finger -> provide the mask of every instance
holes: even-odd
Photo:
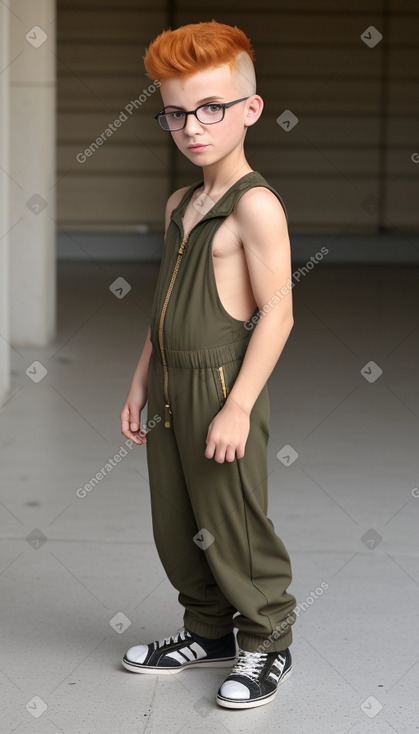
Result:
[[[244,457],[245,453],[245,446],[243,445],[239,445],[241,446],[237,447],[236,452],[237,459],[240,459]]]
[[[132,441],[138,445],[145,443],[146,439],[142,437],[137,433],[133,433],[132,431],[128,431],[125,435]]]
[[[121,431],[124,436],[130,440],[137,444],[145,443],[145,440],[139,435],[139,431],[134,432],[130,429],[136,424],[130,424],[128,420],[124,420],[121,424]]]
[[[205,451],[204,456],[209,459],[213,458],[215,449],[215,445],[214,441],[210,440],[209,440]]]
[[[233,462],[234,461],[236,456],[236,452],[234,448],[228,445],[227,450],[225,455],[226,461],[231,462]]]
[[[215,461],[220,464],[224,462],[226,458],[226,450],[224,445],[219,445],[216,450],[214,457]]]
[[[140,413],[131,411],[127,408],[121,412],[121,417],[120,415],[121,423],[121,427],[122,431],[127,430],[138,430],[139,426]],[[135,418],[137,414],[138,418]],[[132,419],[130,418],[132,414]]]
[[[206,443],[208,444],[209,439],[213,423],[213,420],[209,425],[206,438]]]

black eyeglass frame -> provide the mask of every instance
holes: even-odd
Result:
[[[165,108],[154,116],[154,119],[158,121],[161,128],[167,132],[176,132],[186,128],[187,119],[188,115],[194,114],[200,124],[207,125],[217,124],[223,120],[225,116],[225,110],[243,101],[247,100],[251,96],[247,96],[227,103],[223,103],[215,101],[213,102],[208,102],[199,106],[195,110],[189,111],[185,111],[180,108],[174,108],[172,112],[181,112],[184,114],[184,118],[182,127],[171,130],[163,127],[160,121],[161,117],[166,115]],[[218,121],[204,123],[199,120],[197,113],[200,109],[211,105],[212,103],[220,106],[223,112],[222,117]],[[167,106],[168,108],[174,106]]]

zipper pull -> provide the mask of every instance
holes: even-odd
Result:
[[[178,252],[179,255],[183,255],[184,250],[186,245],[189,238],[189,234],[185,235],[180,245]]]
[[[227,391],[225,379],[224,370],[223,366],[219,366],[218,368],[221,384],[224,399],[225,398],[227,397]]]
[[[166,428],[170,428],[171,427],[170,414],[171,413],[170,409],[169,404],[165,404],[164,409],[165,416],[164,425]]]

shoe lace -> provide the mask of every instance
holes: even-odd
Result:
[[[232,670],[232,674],[237,674],[245,676],[254,681],[256,680],[267,660],[267,653],[254,653],[247,651],[240,650],[239,653],[238,659]]]
[[[155,642],[155,649],[162,647],[167,644],[167,645],[171,644],[175,644],[179,642],[179,640],[185,641],[188,635],[187,631],[184,627],[180,627],[176,632],[176,633],[166,638],[162,638],[161,640]]]

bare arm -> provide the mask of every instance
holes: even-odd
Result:
[[[261,188],[254,188],[244,194],[236,208],[253,294],[262,317],[253,330],[240,371],[223,407],[211,423],[208,432],[205,456],[221,463],[243,457],[250,426],[250,413],[262,389],[272,372],[284,347],[293,326],[292,295],[289,286],[291,275],[290,246],[286,218],[281,204],[271,191]]]
[[[240,372],[228,398],[249,414],[257,398],[272,372],[284,347],[293,326],[292,297],[291,289],[287,285],[291,279],[291,262],[289,236],[284,212],[279,202],[273,194],[265,189],[254,189],[252,199],[248,198],[245,205],[240,208],[238,215],[243,224],[245,235],[243,242],[253,293],[262,317],[253,330]]]
[[[133,375],[129,391],[120,415],[121,423],[121,430],[122,434],[132,441],[140,445],[146,443],[146,437],[144,432],[140,430],[141,413],[147,401],[147,373],[152,350],[152,344],[150,340],[150,327],[149,327],[141,355]]]
[[[152,344],[150,340],[151,330],[149,326],[147,333],[142,352],[132,378],[130,388],[120,415],[122,434],[132,441],[140,445],[146,443],[146,434],[141,429],[141,413],[147,401],[147,378],[149,363],[152,352]],[[170,218],[171,212],[178,204],[186,189],[184,188],[173,193],[167,202],[165,216],[165,238]]]

